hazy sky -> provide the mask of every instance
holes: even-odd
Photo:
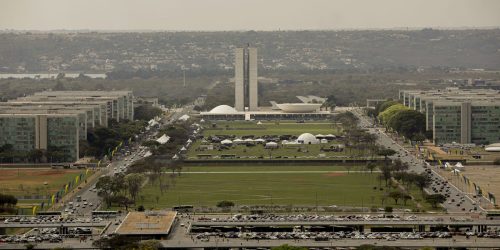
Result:
[[[121,30],[149,29],[154,30],[225,30],[330,29],[347,29],[419,27],[483,27],[500,26],[500,0],[0,0],[0,29],[31,29],[35,30],[68,29]]]

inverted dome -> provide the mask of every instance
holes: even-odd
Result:
[[[315,144],[319,143],[319,140],[313,135],[309,133],[304,133],[300,135],[297,140],[298,143],[307,144]]]
[[[209,111],[209,113],[224,114],[233,113],[237,113],[237,110],[230,106],[226,105],[220,105],[216,107]]]
[[[500,143],[494,143],[492,144],[491,144],[485,147],[485,151],[490,152],[500,152]]]
[[[307,113],[314,112],[319,109],[322,105],[322,104],[299,103],[298,103],[283,103],[279,104],[276,104],[278,108],[280,108],[283,112],[292,113],[302,113],[300,112]]]

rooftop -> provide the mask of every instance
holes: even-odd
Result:
[[[172,211],[149,211],[147,212],[129,212],[123,221],[116,230],[115,233],[122,235],[167,235],[170,231],[176,216],[178,212]]]

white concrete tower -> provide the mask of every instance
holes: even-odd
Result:
[[[258,81],[257,76],[258,78],[257,65],[257,49],[255,48],[248,48],[248,73],[249,95],[249,109],[250,111],[254,111],[258,110]]]
[[[244,49],[242,48],[236,48],[235,51],[235,104],[234,108],[238,111],[244,111],[245,103],[245,95],[244,72]]]
[[[257,48],[236,48],[235,51],[235,109],[239,111],[244,111],[246,106],[251,111],[258,110],[258,83],[257,79],[258,75],[257,70]]]

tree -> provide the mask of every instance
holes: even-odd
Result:
[[[385,148],[381,149],[376,153],[379,154],[377,155],[384,156],[384,161],[386,162],[386,166],[387,164],[388,157],[393,155],[396,154],[396,151],[391,149]]]
[[[113,181],[111,176],[104,176],[99,178],[96,184],[96,188],[98,191],[97,193],[99,197],[103,198],[108,207],[112,206],[111,205],[111,196],[113,192]]]
[[[367,169],[370,170],[371,175],[372,174],[374,169],[377,167],[377,164],[373,162],[369,162],[366,166]]]
[[[305,250],[309,249],[305,247],[291,246],[287,244],[282,245],[277,247],[270,248],[273,250]]]
[[[404,205],[406,206],[407,205],[407,201],[412,199],[412,198],[408,193],[404,193],[402,197]]]
[[[139,243],[139,247],[138,250],[157,250],[161,248],[161,243],[157,240],[145,240],[147,241],[142,241]]]
[[[133,239],[129,237],[125,236],[115,235],[108,238],[106,237],[102,237],[92,243],[93,246],[102,249],[116,249],[120,250],[131,249],[138,249],[139,246],[137,242],[137,239]]]
[[[396,205],[398,204],[399,198],[400,200],[403,196],[404,195],[403,192],[402,192],[398,190],[394,191],[393,191],[389,193],[389,197],[393,199],[394,199]]]
[[[148,121],[156,117],[157,116],[159,116],[164,113],[163,112],[160,108],[151,106],[149,105],[141,105],[143,106],[135,107],[134,110],[134,118],[138,120],[141,120]]]
[[[333,111],[335,109],[337,101],[334,95],[329,95],[326,100],[322,105],[322,107],[325,107],[331,111]],[[314,98],[313,101],[316,101]]]
[[[385,184],[386,186],[388,185],[388,181],[392,176],[392,168],[390,166],[386,165],[385,165],[381,167],[381,175],[384,180],[385,180]]]
[[[415,179],[414,180],[416,185],[421,191],[423,193],[425,188],[426,188],[431,184],[431,180],[429,176],[425,173],[423,173],[421,174],[415,175]]]
[[[427,195],[425,198],[428,203],[430,203],[433,208],[437,208],[437,205],[442,203],[446,201],[446,197],[444,195],[440,194],[430,194],[432,195]]]
[[[44,154],[43,150],[38,149],[34,149],[30,151],[29,150],[28,157],[29,157],[31,161],[35,163],[40,162],[44,155]]]
[[[143,174],[136,173],[132,173],[125,176],[125,180],[129,193],[135,203],[136,199],[136,198],[145,180],[145,178]]]
[[[387,125],[393,129],[393,130],[397,131],[406,137],[406,138],[413,139],[418,135],[419,135],[417,139],[422,140],[426,138],[422,135],[425,131],[426,122],[426,118],[424,114],[418,111],[405,109],[406,110],[401,110],[393,115],[387,122]]]
[[[221,201],[219,201],[216,206],[220,208],[229,208],[235,206],[234,202],[225,200]]]
[[[116,195],[112,197],[112,201],[117,204],[124,207],[127,212],[129,207],[129,206],[135,203],[134,202],[134,201],[123,195]]]

